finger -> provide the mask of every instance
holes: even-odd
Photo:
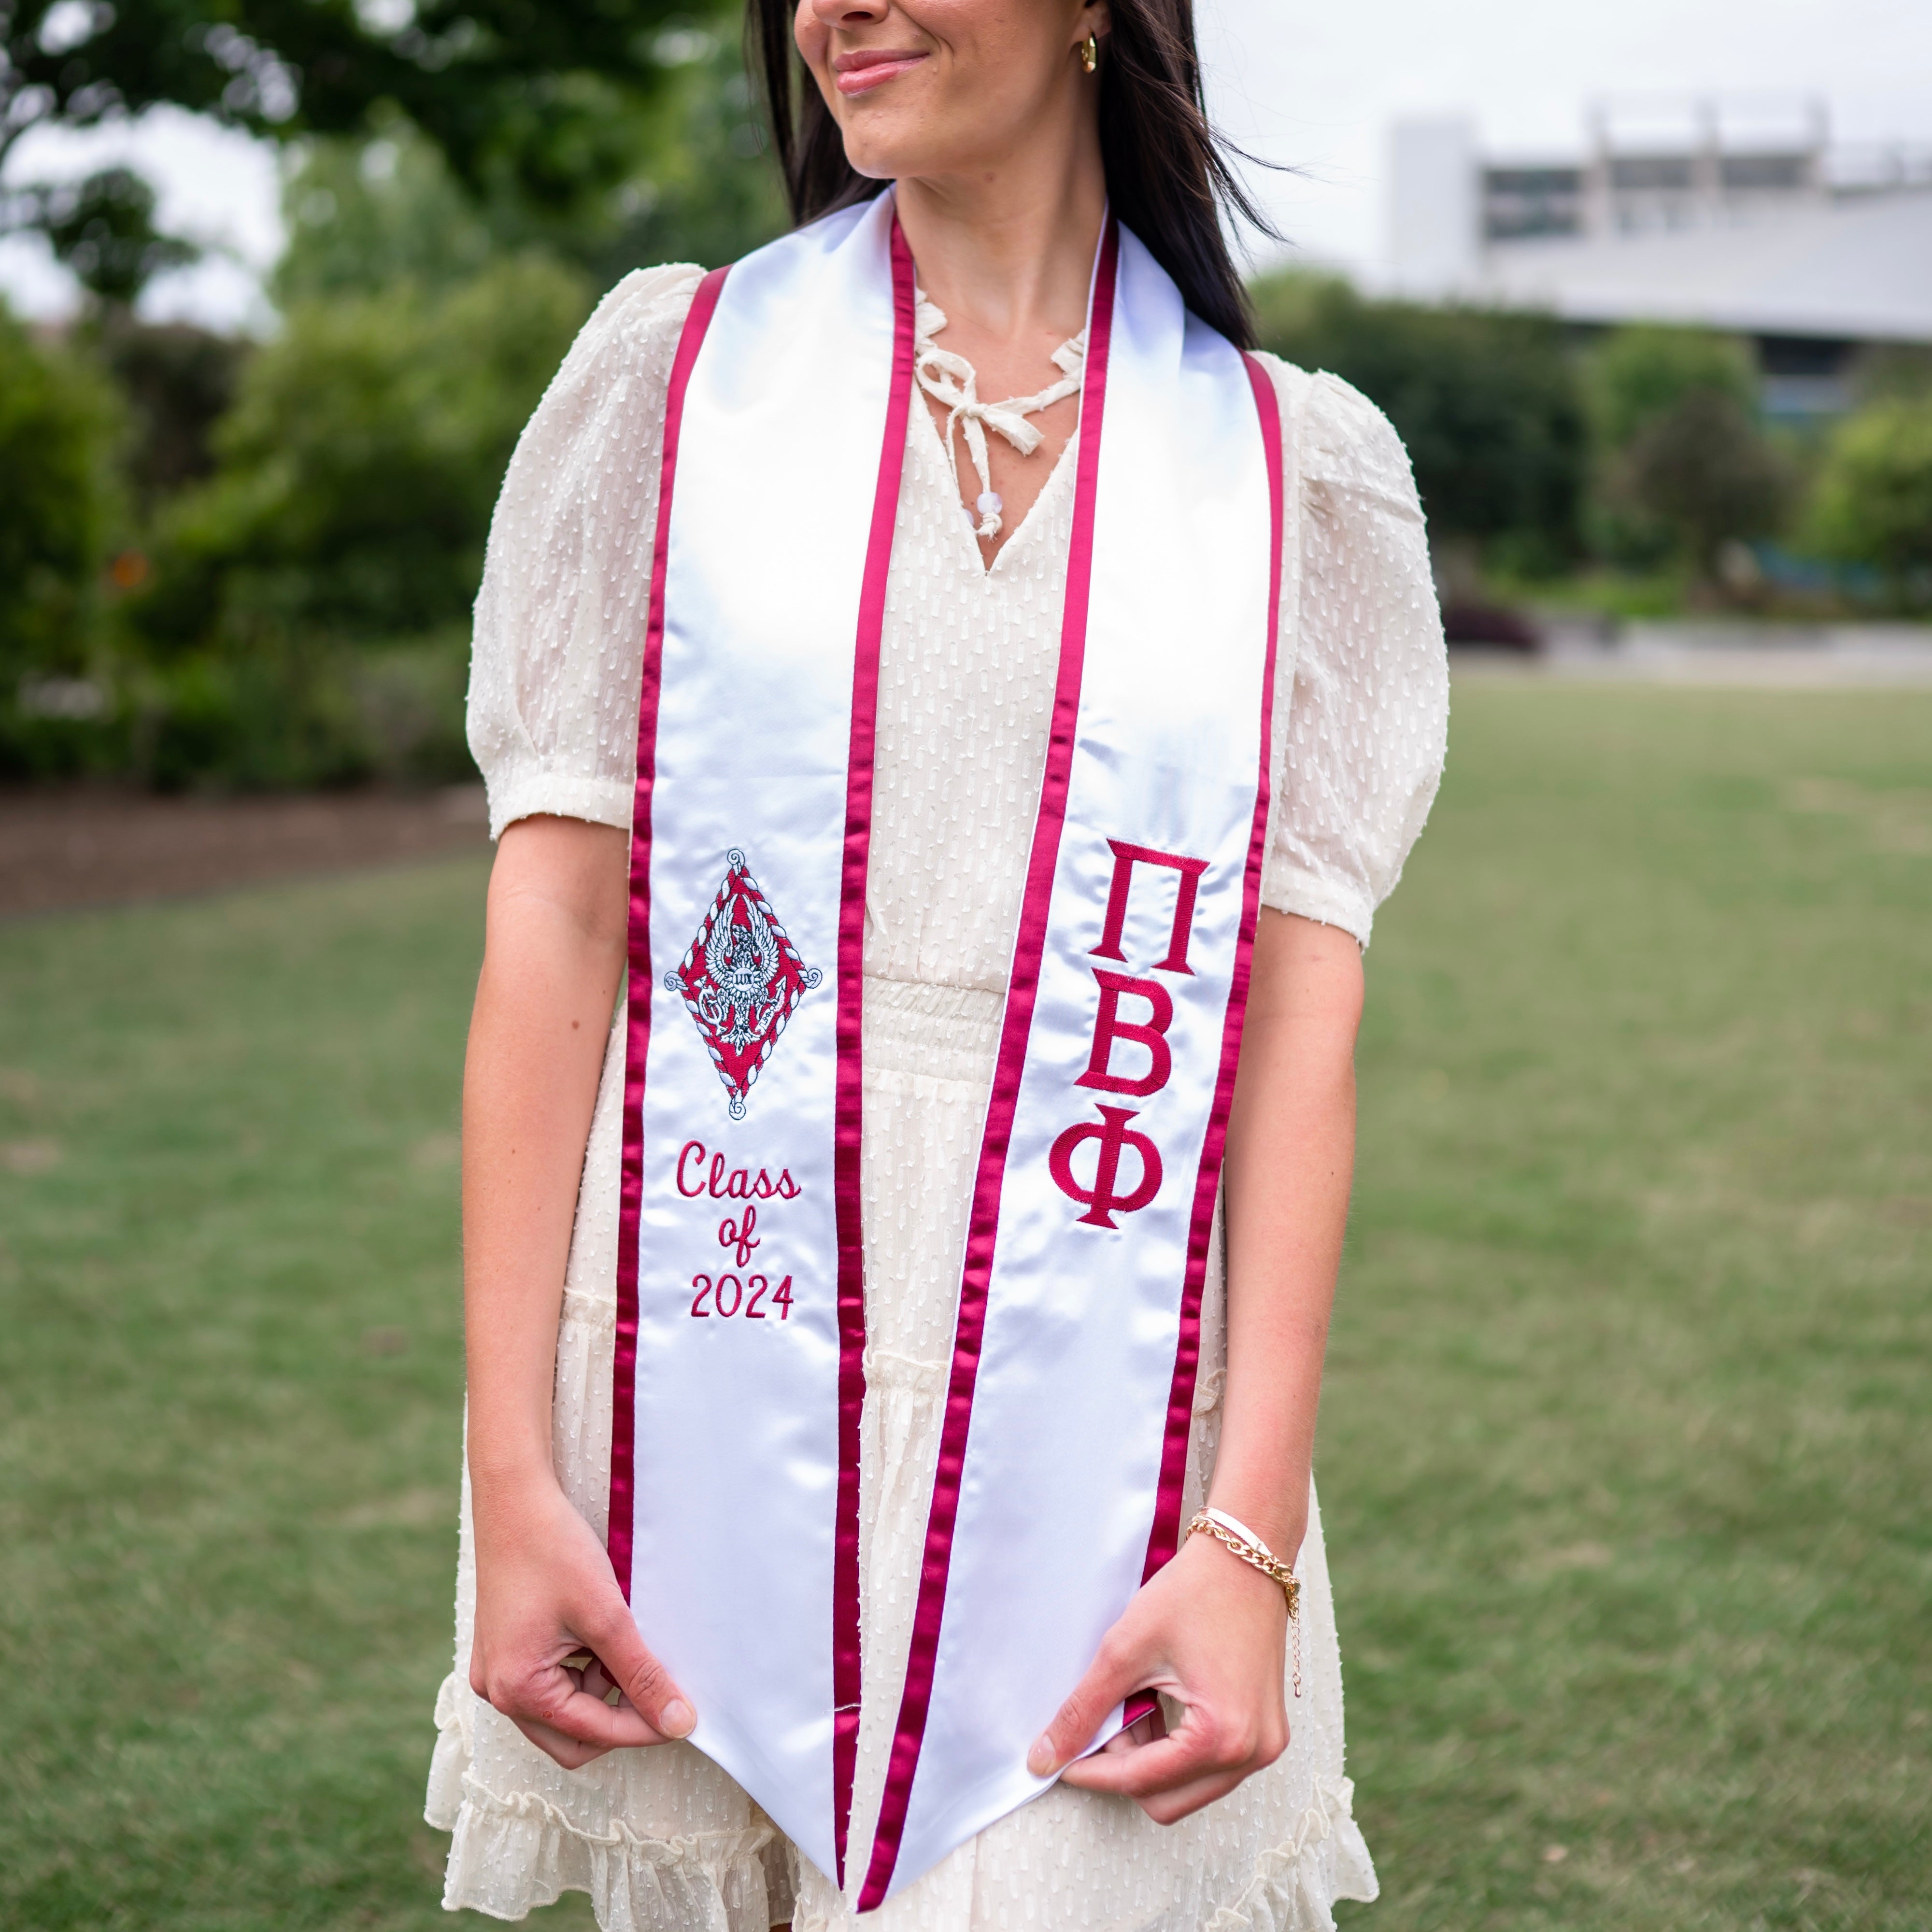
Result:
[[[1098,1754],[1118,1754],[1136,1749],[1165,1738],[1168,1735],[1162,1712],[1157,1708],[1112,1733],[1098,1748]]]
[[[581,1634],[590,1642],[604,1672],[656,1734],[651,1741],[681,1738],[688,1735],[696,1724],[695,1710],[664,1667],[643,1642],[626,1604],[613,1588],[610,1604],[601,1610],[592,1628],[584,1628]]]
[[[1035,1776],[1048,1776],[1085,1749],[1109,1714],[1146,1680],[1150,1660],[1141,1655],[1138,1646],[1120,1635],[1118,1624],[1103,1640],[1091,1666],[1028,1754],[1028,1766]]]
[[[564,1768],[574,1771],[607,1754],[605,1748],[586,1744],[566,1736],[537,1720],[514,1718],[512,1720],[523,1735]]]
[[[1227,1768],[1214,1763],[1197,1742],[1174,1737],[1155,1743],[1118,1750],[1107,1749],[1077,1760],[1066,1768],[1062,1780],[1076,1787],[1139,1798],[1184,1786],[1206,1775],[1214,1775]]]
[[[1157,1823],[1172,1823],[1223,1796],[1243,1782],[1253,1767],[1203,1768],[1197,1756],[1192,1761],[1171,1758],[1150,1764],[1133,1762],[1154,1756],[1152,1747],[1121,1756],[1100,1754],[1077,1761],[1063,1774],[1062,1781],[1074,1786],[1132,1797]]]
[[[602,1750],[644,1747],[665,1742],[664,1735],[626,1701],[610,1702],[584,1685],[585,1672],[573,1672],[562,1664],[541,1664],[532,1667],[519,1680],[494,1682],[488,1695],[495,1708],[515,1722],[532,1722],[563,1738]]]
[[[1224,1793],[1248,1776],[1274,1761],[1287,1746],[1288,1732],[1264,1724],[1252,1730],[1238,1724],[1218,1723],[1196,1706],[1174,1730],[1156,1743],[1124,1750],[1106,1749],[1068,1767],[1064,1780],[1078,1786],[1134,1797],[1160,1822],[1169,1822]]]
[[[514,1719],[533,1720],[577,1742],[605,1749],[647,1747],[666,1742],[665,1736],[628,1703],[614,1706],[574,1687],[566,1676],[562,1686],[546,1685],[508,1712]]]
[[[1176,1790],[1155,1794],[1136,1801],[1144,1813],[1156,1823],[1165,1826],[1174,1824],[1223,1797],[1244,1781],[1242,1774],[1226,1772],[1195,1781]]]

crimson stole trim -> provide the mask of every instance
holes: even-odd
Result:
[[[864,928],[872,819],[879,652],[914,380],[915,281],[911,254],[895,215],[890,236],[895,328],[892,373],[872,524],[861,592],[856,645],[839,932],[836,1130],[834,1161],[839,1340],[838,1449],[833,1577],[834,1834],[836,1882],[842,1889],[856,1765],[862,1688],[860,1552],[860,1452],[866,1330],[860,1189],[862,1100],[862,1034]]]
[[[650,931],[650,833],[657,721],[660,699],[668,532],[682,409],[689,377],[729,271],[721,268],[706,274],[699,284],[680,336],[668,385],[640,704],[628,896],[626,1046],[616,1286],[617,1307],[614,1370],[614,1410],[607,1549],[620,1588],[629,1600],[632,1570],[634,1486],[634,1414],[638,1321],[639,1240],[644,1166],[643,1105],[652,986]]]
[[[1097,476],[1118,250],[1118,224],[1108,217],[1094,277],[1080,420],[1075,506],[1056,691],[1045,775],[965,1250],[952,1364],[906,1678],[867,1875],[856,1909],[868,1912],[882,1903],[893,1876],[928,1710],[988,1297],[1006,1154],[1029,1038],[1073,755],[1084,660]]]
[[[1174,1375],[1168,1406],[1162,1469],[1142,1581],[1154,1575],[1176,1552],[1200,1344],[1200,1315],[1208,1255],[1249,994],[1271,793],[1272,727],[1283,545],[1282,450],[1278,398],[1266,370],[1250,355],[1242,358],[1254,393],[1269,479],[1271,536],[1268,624],[1260,704],[1260,754],[1256,800],[1244,876],[1243,904],[1215,1094],[1196,1180]],[[1129,1721],[1153,1706],[1150,1696],[1139,1709],[1130,1704]]]

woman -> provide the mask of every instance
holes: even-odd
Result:
[[[1419,508],[1401,447],[1376,411],[1341,382],[1237,353],[1249,327],[1217,218],[1231,189],[1201,118],[1186,0],[762,1],[759,22],[782,160],[806,229],[719,278],[675,268],[632,275],[599,308],[530,424],[504,485],[478,610],[470,729],[500,839],[466,1080],[464,1201],[470,1399],[456,1669],[440,1696],[429,1817],[454,1832],[446,1902],[507,1917],[585,1888],[606,1932],[896,1928],[1314,1927],[1376,1888],[1342,1774],[1340,1663],[1310,1472],[1322,1358],[1350,1185],[1360,949],[1429,809],[1442,759],[1447,682]],[[807,80],[795,122],[790,32]]]

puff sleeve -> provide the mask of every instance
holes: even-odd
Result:
[[[492,837],[519,818],[550,813],[628,829],[632,818],[637,707],[658,500],[666,395],[677,340],[701,271],[677,266],[632,273],[607,296],[580,332],[519,440],[494,516],[474,620],[467,740],[487,785]]]
[[[1444,764],[1448,710],[1447,660],[1421,508],[1405,449],[1385,416],[1358,391],[1331,375],[1310,376],[1266,356],[1282,406],[1287,514],[1273,809],[1262,896],[1266,905],[1346,929],[1366,946],[1376,909],[1393,890],[1430,811]]]

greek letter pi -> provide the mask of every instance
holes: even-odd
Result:
[[[1163,1178],[1160,1154],[1151,1138],[1128,1125],[1137,1117],[1133,1109],[1096,1103],[1100,1123],[1082,1122],[1066,1129],[1053,1142],[1049,1154],[1049,1172],[1063,1192],[1087,1208],[1079,1223],[1109,1229],[1117,1227],[1114,1214],[1136,1211],[1154,1200]],[[1173,1062],[1166,1035],[1174,1016],[1172,998],[1156,980],[1094,968],[1100,998],[1088,1065],[1076,1085],[1142,1099],[1166,1087]],[[1153,971],[1192,976],[1187,958],[1199,880],[1210,862],[1110,838],[1114,865],[1100,940],[1089,956],[1126,962],[1123,941],[1136,864],[1168,868],[1179,874],[1167,951]],[[1084,1186],[1073,1174],[1072,1154],[1088,1141],[1096,1142],[1093,1185]],[[1118,1043],[1144,1051],[1147,1065],[1138,1071],[1118,1071],[1113,1063]],[[1137,1156],[1140,1172],[1131,1190],[1118,1192],[1121,1154],[1128,1150]],[[1122,1019],[1120,1003],[1130,998],[1146,1004],[1145,1018]]]

